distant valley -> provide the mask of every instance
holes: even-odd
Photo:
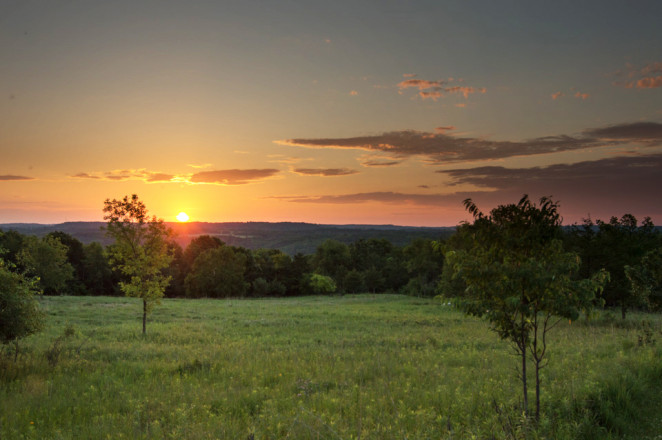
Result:
[[[398,246],[403,246],[418,238],[437,239],[449,237],[455,231],[455,227],[416,227],[385,225],[327,225],[304,223],[234,222],[222,223],[191,222],[187,223],[167,223],[176,232],[176,240],[183,248],[194,238],[200,235],[211,235],[219,238],[229,245],[240,246],[250,249],[269,248],[278,249],[292,255],[300,252],[306,254],[314,253],[318,245],[328,239],[334,239],[347,244],[354,242],[360,239],[383,238]],[[112,243],[103,232],[104,222],[66,222],[58,224],[11,223],[0,225],[0,230],[14,230],[23,234],[42,236],[54,231],[62,231],[75,237],[84,243],[96,241],[105,245]]]

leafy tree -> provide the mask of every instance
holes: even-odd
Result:
[[[225,243],[217,237],[206,235],[201,235],[193,238],[184,251],[183,256],[182,255],[186,268],[186,272],[189,272],[196,258],[205,251],[223,246]]]
[[[609,222],[597,221],[598,227],[595,246],[598,251],[598,261],[610,274],[611,278],[604,291],[604,298],[609,306],[618,306],[621,310],[622,320],[626,317],[627,310],[642,305],[639,294],[633,291],[625,271],[625,266],[634,266],[638,264],[647,252],[659,246],[660,242],[660,234],[656,231],[650,218],[646,217],[639,226],[636,218],[630,214],[625,214],[619,219],[612,217]]]
[[[404,248],[404,253],[406,261],[406,269],[408,276],[408,280],[407,285],[403,291],[410,295],[423,296],[434,296],[436,289],[436,283],[442,270],[444,262],[444,255],[436,244],[432,240],[419,238]]]
[[[231,297],[240,297],[245,295],[247,287],[244,277],[246,262],[245,254],[228,246],[222,246],[217,248],[209,249],[198,256],[194,262],[191,271],[187,276],[185,281],[187,296],[192,297],[210,297],[214,298]]]
[[[97,242],[93,242],[87,245],[84,245],[83,249],[84,255],[82,263],[83,270],[81,278],[88,293],[92,295],[117,295],[114,279],[108,256],[103,247]]]
[[[343,283],[347,292],[350,293],[359,293],[365,291],[365,285],[364,280],[363,273],[355,269],[351,269],[346,275]]]
[[[15,343],[15,361],[19,351],[18,340],[42,329],[45,315],[39,308],[35,296],[41,294],[37,279],[28,277],[13,270],[15,268],[12,263],[4,261],[0,252],[0,341],[3,345],[11,343]]]
[[[531,354],[535,369],[535,418],[540,418],[540,372],[545,364],[544,359],[547,352],[547,333],[562,319],[576,319],[581,311],[591,306],[596,293],[601,290],[609,276],[603,271],[588,279],[576,280],[575,275],[580,267],[578,255],[563,250],[560,234],[561,217],[558,212],[558,204],[550,199],[542,198],[539,206],[531,203],[526,195],[517,204],[501,205],[491,211],[489,215],[484,215],[470,199],[464,201],[465,207],[474,217],[474,224],[464,223],[458,228],[473,240],[468,249],[448,252],[446,256],[448,263],[452,265],[455,276],[463,279],[467,287],[467,296],[458,301],[458,306],[468,314],[486,318],[501,338],[511,342],[521,360],[521,375],[524,409],[528,414],[527,351]]]
[[[126,296],[141,298],[143,303],[142,334],[146,334],[146,323],[147,315],[155,305],[159,303],[170,280],[163,272],[168,266],[172,259],[168,247],[168,240],[172,234],[171,230],[164,224],[163,220],[148,216],[145,204],[139,200],[137,195],[133,194],[130,199],[127,195],[122,200],[112,199],[106,199],[104,203],[104,218],[107,222],[106,231],[108,236],[114,238],[115,242],[109,249],[111,262],[126,279],[118,284]]]
[[[649,309],[658,310],[662,307],[662,248],[657,248],[647,253],[642,259],[639,265],[631,266],[625,266],[625,273],[630,283],[631,294],[639,303],[647,305]]]
[[[342,286],[342,282],[350,266],[350,251],[347,245],[336,240],[328,239],[319,246],[313,258],[313,264],[315,271],[322,275],[328,276],[334,279],[334,284]]]
[[[45,293],[51,295],[65,293],[69,281],[73,278],[74,268],[68,263],[67,254],[68,248],[60,242],[59,238],[52,237],[47,235],[41,239],[34,236],[26,236],[23,240],[23,247],[17,257],[19,265],[24,269],[27,274],[38,278],[40,286]]]
[[[311,274],[309,281],[310,289],[316,294],[330,294],[335,292],[337,288],[334,281],[331,277],[319,274]]]
[[[67,261],[74,268],[73,276],[67,284],[68,294],[81,295],[85,294],[84,275],[84,269],[83,262],[85,254],[84,253],[84,246],[82,242],[70,234],[60,231],[53,231],[46,235],[49,237],[57,238],[67,249]]]
[[[0,230],[0,249],[4,249],[6,251],[2,257],[8,262],[14,264],[18,264],[17,258],[18,254],[23,246],[23,242],[24,236],[18,232],[13,230],[5,231]]]

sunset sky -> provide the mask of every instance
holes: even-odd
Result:
[[[103,200],[137,193],[152,213],[171,222],[183,210],[194,221],[288,221],[447,226],[468,218],[461,201],[470,196],[484,212],[499,204],[516,202],[525,192],[535,199],[546,195],[560,201],[565,223],[580,222],[582,218],[604,219],[630,213],[662,225],[662,1],[324,1],[72,1],[0,1],[0,223],[25,222],[102,221]]]

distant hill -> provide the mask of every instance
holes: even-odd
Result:
[[[279,223],[257,222],[210,223],[202,222],[192,222],[188,223],[167,223],[177,234],[177,242],[184,247],[195,237],[206,234],[218,237],[229,245],[240,246],[251,249],[268,248],[279,249],[291,255],[300,252],[306,254],[314,253],[318,245],[328,239],[334,239],[348,244],[360,239],[383,238],[398,246],[403,246],[418,238],[438,239],[447,237],[455,232],[455,227],[416,227],[385,225],[326,225],[284,222]],[[102,228],[106,224],[102,222],[68,222],[52,225],[25,223],[0,224],[0,230],[14,230],[22,234],[42,236],[54,231],[62,231],[75,237],[84,243],[99,242],[105,245],[112,243],[105,235]]]

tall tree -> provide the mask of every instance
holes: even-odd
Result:
[[[142,332],[146,334],[146,322],[147,316],[154,306],[159,303],[170,280],[169,276],[164,275],[164,271],[173,259],[169,252],[168,241],[172,234],[171,230],[166,226],[162,219],[148,216],[145,204],[139,200],[137,195],[133,194],[130,198],[126,195],[122,200],[112,199],[106,199],[104,203],[104,218],[107,222],[106,231],[108,236],[114,238],[115,242],[109,249],[111,261],[125,278],[120,284],[120,288],[127,296],[141,298],[143,303]]]
[[[67,290],[69,281],[73,279],[74,269],[68,261],[67,254],[68,249],[65,245],[61,243],[59,238],[47,235],[41,239],[34,236],[26,236],[23,240],[23,247],[17,257],[19,265],[24,269],[27,274],[38,278],[38,282],[45,293],[50,295],[57,294],[64,294]]]
[[[601,272],[589,279],[578,280],[574,277],[579,267],[579,259],[576,254],[565,252],[560,241],[560,217],[557,203],[547,198],[542,198],[538,207],[525,196],[517,204],[501,205],[491,211],[489,215],[484,215],[470,199],[464,201],[465,207],[474,217],[473,224],[465,223],[459,227],[465,237],[471,237],[471,245],[466,248],[446,253],[447,262],[453,267],[454,276],[462,278],[467,287],[467,296],[458,300],[458,304],[466,313],[487,319],[496,333],[503,339],[511,342],[520,358],[524,411],[528,413],[527,352],[531,354],[535,369],[535,416],[537,421],[540,413],[540,371],[544,367],[547,350],[547,334],[562,318],[576,319],[582,310],[591,306],[596,293],[602,288],[607,278],[606,272]]]
[[[245,254],[229,246],[222,246],[216,248],[208,249],[198,256],[194,262],[191,270],[187,276],[185,281],[187,296],[194,297],[239,297],[244,296],[247,286],[244,277],[246,265],[246,258]]]

